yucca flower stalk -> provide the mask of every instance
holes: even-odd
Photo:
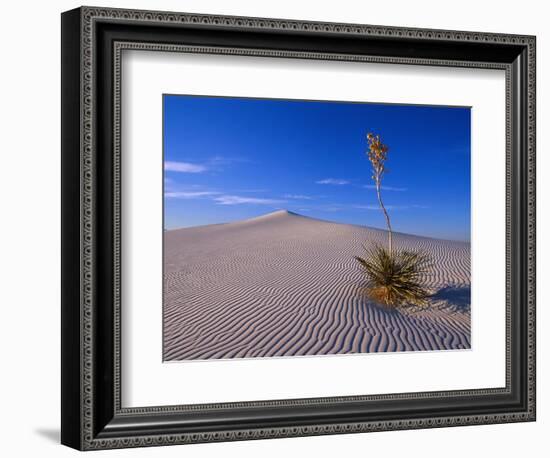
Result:
[[[372,178],[375,184],[378,201],[385,218],[388,229],[388,248],[390,255],[392,252],[392,229],[389,215],[384,205],[381,195],[381,185],[385,170],[385,163],[387,158],[387,154],[389,150],[388,146],[382,143],[380,136],[372,133],[367,133],[368,147],[367,155],[372,165]]]
[[[388,230],[388,249],[374,244],[371,248],[364,246],[367,256],[363,257],[355,256],[355,260],[362,266],[368,280],[368,295],[370,299],[386,306],[399,306],[411,304],[426,305],[431,294],[422,284],[423,277],[428,271],[431,265],[430,257],[424,252],[420,251],[395,250],[392,246],[392,230],[390,218],[381,196],[382,180],[386,170],[385,165],[389,148],[382,141],[379,135],[367,133],[368,148],[367,155],[372,166],[372,176],[375,186],[379,205],[385,217]]]

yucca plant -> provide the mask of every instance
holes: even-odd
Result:
[[[355,259],[362,265],[368,278],[369,287],[368,294],[371,299],[386,306],[397,306],[409,304],[425,305],[430,294],[422,285],[422,277],[429,267],[430,263],[430,257],[421,251],[415,252],[403,250],[394,250],[392,244],[392,229],[389,215],[382,199],[381,190],[382,179],[386,171],[385,163],[388,155],[389,147],[383,143],[379,135],[368,133],[367,137],[368,147],[367,156],[372,166],[372,178],[374,182],[378,201],[385,218],[388,229],[388,249],[376,245],[371,248],[364,247],[367,253],[365,258],[356,256]]]
[[[395,250],[391,253],[384,247],[376,245],[370,248],[364,246],[366,257],[354,257],[364,269],[368,279],[368,295],[370,299],[386,306],[399,306],[412,304],[421,306],[426,305],[430,294],[422,284],[422,277],[428,270],[430,266],[430,258],[425,253],[402,250]]]

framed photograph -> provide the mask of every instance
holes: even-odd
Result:
[[[82,7],[62,14],[62,444],[84,450],[514,422],[535,421],[535,37],[515,35]]]

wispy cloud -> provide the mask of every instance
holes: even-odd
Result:
[[[286,202],[283,200],[263,198],[257,198],[241,196],[229,195],[223,195],[212,199],[221,205],[229,205],[250,204],[269,205],[273,205],[280,204]]]
[[[227,157],[216,155],[208,159],[197,162],[169,161],[165,161],[164,166],[164,170],[172,172],[190,173],[217,172],[223,171],[226,166],[230,166],[235,163],[242,163],[249,162],[246,158],[234,157]]]
[[[401,192],[407,191],[407,188],[403,187],[383,186],[381,186],[381,189],[386,191],[390,191]],[[370,189],[376,189],[376,186],[374,185],[364,185],[363,188]]]
[[[312,200],[313,198],[313,197],[305,195],[297,194],[286,194],[282,197],[289,199],[304,200]]]
[[[213,166],[219,166],[230,165],[236,163],[248,163],[252,161],[246,157],[232,156],[231,157],[225,156],[217,155],[210,158],[207,163]]]
[[[187,199],[193,199],[198,198],[215,196],[220,194],[220,192],[210,191],[173,191],[171,192],[165,192],[164,195],[166,198]]]
[[[346,205],[345,204],[333,203],[325,203],[327,204],[309,206],[309,210],[313,211],[328,212],[335,212],[342,211],[346,209]]]
[[[378,210],[381,208],[377,205],[353,205],[353,208],[364,210]],[[386,206],[387,210],[389,207],[390,206]]]
[[[188,173],[201,173],[206,171],[207,167],[204,165],[185,162],[169,161],[165,161],[164,168],[166,171]]]
[[[320,210],[327,212],[338,212],[346,210],[344,208],[344,207],[337,205],[332,205],[334,206],[328,205],[324,207]]]
[[[327,178],[322,180],[316,181],[316,184],[331,185],[346,185],[350,183],[349,180],[331,178]]]
[[[267,189],[241,189],[239,190],[232,190],[227,192],[238,193],[266,193],[270,191]]]

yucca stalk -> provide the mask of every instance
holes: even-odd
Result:
[[[392,252],[392,229],[389,215],[384,205],[381,195],[381,185],[383,176],[385,172],[385,163],[389,149],[387,145],[383,144],[379,136],[372,133],[367,133],[367,139],[369,147],[367,155],[372,165],[372,169],[373,173],[372,178],[375,184],[378,201],[385,218],[388,229],[388,248],[390,255]]]

